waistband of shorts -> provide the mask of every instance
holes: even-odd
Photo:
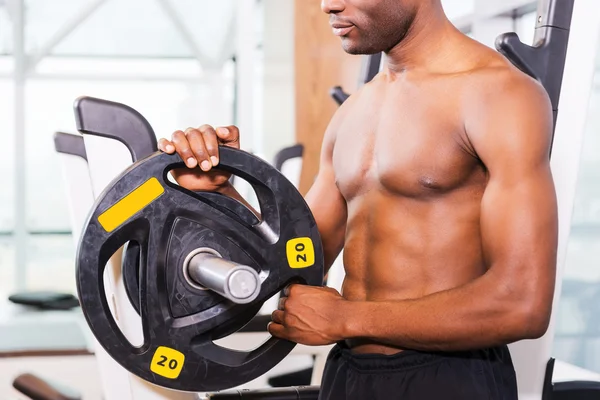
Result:
[[[365,372],[374,371],[397,371],[423,367],[445,361],[458,358],[466,360],[471,359],[477,359],[490,361],[500,358],[504,358],[503,354],[508,352],[508,348],[504,349],[503,347],[497,348],[459,352],[427,352],[412,350],[404,350],[396,354],[391,355],[379,354],[366,354],[354,353],[343,341],[335,345],[331,352],[332,357],[338,355],[353,369]]]

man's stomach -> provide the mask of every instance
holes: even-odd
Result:
[[[342,289],[342,296],[350,301],[398,301],[421,298],[432,294],[465,285],[484,274],[486,269],[481,245],[479,224],[476,219],[448,213],[442,218],[428,218],[422,215],[414,215],[410,217],[395,218],[391,209],[383,215],[378,212],[371,213],[366,224],[363,218],[353,218],[349,220],[344,251],[344,266],[346,274]],[[347,340],[347,345],[357,353],[395,354],[405,349],[398,348],[366,339]]]

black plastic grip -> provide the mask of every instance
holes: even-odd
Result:
[[[276,169],[280,171],[285,163],[289,160],[296,158],[301,158],[303,155],[304,147],[300,144],[284,148],[278,152],[275,156],[274,161],[274,165]]]
[[[134,162],[144,158],[157,151],[157,141],[156,136],[149,122],[137,111],[127,105],[91,97],[80,97],[74,102],[74,107],[77,130],[84,134],[89,134],[117,140],[126,145],[130,152]]]
[[[350,95],[344,92],[342,88],[340,86],[336,86],[330,90],[330,94],[333,99],[335,100],[338,105],[342,105],[349,97]]]
[[[80,157],[87,161],[87,155],[83,138],[81,135],[72,134],[61,132],[55,132],[54,137],[55,150],[59,153],[64,154],[72,155]]]
[[[557,110],[559,101],[564,71],[569,34],[567,30],[549,27],[542,27],[543,33],[543,39],[541,39],[537,46],[533,47],[522,43],[516,33],[507,33],[500,36],[496,42],[496,48],[512,62],[515,66],[541,83],[547,91],[552,103],[553,109]]]
[[[574,7],[574,0],[541,0],[538,5],[538,16],[535,30],[534,45],[530,46],[521,42],[517,34],[513,33],[507,33],[498,37],[496,41],[496,49],[504,55],[518,68],[540,82],[547,91],[552,104],[554,117],[554,128],[556,123],[568,47],[570,26]]]

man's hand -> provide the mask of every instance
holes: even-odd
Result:
[[[219,169],[214,169],[219,163],[219,155],[218,146],[223,145],[235,148],[240,148],[239,133],[238,127],[233,126],[213,128],[209,125],[204,125],[197,129],[189,128],[184,131],[179,130],[174,132],[171,141],[163,137],[158,143],[159,150],[171,154],[177,152],[185,163],[188,168],[176,169],[171,172],[177,183],[188,190],[197,191],[223,191],[228,189],[231,174]]]
[[[345,312],[348,302],[334,289],[327,287],[315,287],[303,285],[292,285],[286,289],[286,297],[280,298],[279,308],[272,313],[272,322],[268,325],[268,331],[274,336],[300,344],[316,346],[333,344],[344,339]]]

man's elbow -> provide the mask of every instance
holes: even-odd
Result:
[[[511,271],[507,274],[493,275],[495,283],[495,295],[490,298],[497,307],[499,340],[510,343],[523,340],[533,340],[544,336],[548,330],[550,324],[555,288],[555,265],[541,261],[534,264],[527,264],[505,269],[499,268],[498,270]],[[519,274],[515,273],[516,270],[523,271],[528,271],[531,273]]]
[[[504,280],[504,284],[496,286],[496,295],[490,299],[496,306],[496,323],[498,328],[499,340],[510,343],[522,340],[538,339],[546,333],[550,324],[550,318],[552,311],[552,303],[554,295],[554,285],[550,285],[550,281],[542,282],[533,279],[517,280]]]
[[[539,296],[528,298],[522,298],[517,301],[508,302],[511,308],[506,312],[507,320],[505,325],[508,329],[507,335],[510,337],[510,341],[529,340],[537,339],[541,337],[547,332],[550,323],[552,306],[552,296]]]
[[[546,333],[549,327],[551,311],[545,306],[539,307],[529,306],[521,310],[521,320],[522,328],[520,333],[521,337],[520,340],[531,340],[540,338]]]

